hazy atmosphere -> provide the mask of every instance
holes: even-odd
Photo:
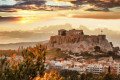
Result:
[[[0,0],[0,80],[120,80],[120,0]]]
[[[114,44],[118,46],[120,45],[119,41],[120,39],[118,36],[120,36],[120,9],[119,4],[120,4],[119,0],[113,0],[113,2],[109,1],[111,0],[105,1],[98,1],[94,0],[90,2],[91,1],[85,0],[87,1],[71,0],[25,0],[0,0],[0,44],[14,43],[19,42],[32,42],[48,40],[51,35],[56,35],[58,29],[67,28],[79,28],[86,29],[85,32],[85,34],[90,34],[92,30],[93,32],[93,34],[101,34],[101,29],[103,32],[102,34],[106,34],[109,40],[112,41],[113,41]],[[111,31],[111,33],[108,32]],[[80,27],[83,26],[85,27]],[[97,1],[97,5],[96,3]]]
[[[119,39],[120,29],[120,9],[119,4],[120,4],[119,0],[115,0],[114,3],[113,3],[108,0],[109,1],[104,1],[98,2],[98,4],[94,3],[98,1],[95,1],[95,0],[91,2],[87,0],[86,1],[86,2],[83,1],[79,2],[76,0],[32,0],[0,0],[0,43],[2,44],[16,42],[38,41],[42,40],[49,39],[49,35],[54,33],[52,26],[56,27],[59,26],[60,28],[64,28],[63,25],[67,23],[71,24],[72,25],[67,27],[78,28],[79,28],[80,25],[84,26],[89,29],[92,30],[94,30],[98,28],[101,29],[105,29],[104,33],[107,34],[106,29],[111,30],[114,32],[109,34],[111,34],[109,38],[113,39],[113,37],[114,37],[114,40]],[[39,31],[37,33],[36,31],[39,27]],[[45,34],[45,37],[44,37],[40,34]],[[49,28],[46,32],[47,27]],[[120,43],[116,41],[115,43]],[[42,31],[43,29],[44,31],[44,32]],[[116,35],[115,36],[111,36],[114,35]],[[39,37],[39,38],[37,37],[38,35]],[[56,6],[58,7],[53,7]],[[97,34],[99,33],[94,33]]]

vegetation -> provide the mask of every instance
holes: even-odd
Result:
[[[48,73],[45,72],[45,69],[44,62],[45,64],[46,52],[48,54],[49,52],[52,56],[52,52],[54,52],[53,54],[54,56],[63,57],[63,52],[59,49],[54,49],[52,50],[47,52],[47,49],[44,47],[40,45],[38,46],[37,46],[33,48],[28,48],[21,53],[22,55],[17,58],[16,59],[16,54],[13,54],[11,57],[11,59],[1,57],[0,62],[0,80],[120,80],[120,75],[117,75],[110,72],[111,70],[109,69],[111,69],[109,66],[108,73],[98,75],[94,75],[91,73],[85,73],[80,75],[77,71],[65,70],[61,70],[60,73],[58,71],[54,70],[52,70]],[[86,55],[90,55],[88,54],[86,53]],[[61,55],[58,54],[61,53]],[[111,55],[113,55],[112,53]]]
[[[11,56],[15,53],[17,54],[15,55],[21,55],[21,52],[19,52],[16,50],[0,50],[0,55],[2,56],[6,56],[10,57]]]
[[[44,73],[46,74],[42,77],[39,77],[39,76],[33,79],[34,80],[63,80],[63,77],[61,77],[59,72],[55,70],[51,70],[50,73]]]
[[[65,77],[62,79],[64,80],[79,80],[79,76],[78,78],[79,73],[76,71],[67,70],[64,70],[60,71],[61,76]]]
[[[40,45],[41,46],[36,46],[35,48],[31,48],[25,49],[27,50],[23,52],[21,58],[20,56],[17,60],[15,56],[17,55],[15,54],[14,53],[10,60],[6,58],[2,59],[1,58],[0,69],[1,69],[0,72],[0,79],[5,80],[31,80],[38,75],[43,76],[44,74],[45,69],[44,65],[45,61],[46,48],[44,48],[44,47]]]
[[[113,59],[120,59],[120,56],[118,55],[113,51],[109,51],[106,53],[104,53],[100,51],[100,52],[104,54],[100,54],[94,55],[90,53],[86,52],[81,53],[79,56],[81,56],[91,59],[96,58],[94,59],[98,59],[102,57],[111,57],[112,55]],[[95,53],[95,52],[94,51],[94,53]]]
[[[49,73],[45,73],[45,67],[44,65],[45,61],[45,57],[47,52],[46,48],[40,45],[38,46],[37,46],[33,48],[28,48],[22,52],[22,56],[21,56],[18,58],[16,58],[16,54],[13,54],[11,57],[11,59],[7,59],[6,57],[4,58],[5,57],[1,57],[0,62],[1,60],[0,65],[0,80],[62,80],[62,76],[61,78],[60,73],[54,70],[53,70]]]
[[[58,48],[54,48],[50,50],[49,49],[46,55],[48,57],[52,59],[59,58],[68,58],[69,57],[66,53],[65,55],[63,51],[60,51],[62,50]]]
[[[85,73],[87,74],[82,74],[80,78],[80,80],[120,80],[120,75],[113,74],[107,73],[98,75],[94,75],[91,73]]]

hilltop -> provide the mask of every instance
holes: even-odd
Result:
[[[71,51],[75,53],[84,52],[90,52],[94,51],[95,47],[99,47],[103,52],[113,51],[113,50],[112,46],[113,47],[110,42],[106,39],[106,35],[85,35],[83,31],[84,30],[77,30],[73,29],[68,31],[64,29],[60,29],[62,30],[58,30],[58,35],[54,36],[51,36],[50,41],[49,39],[48,49],[55,48],[60,48],[62,50],[67,51]]]

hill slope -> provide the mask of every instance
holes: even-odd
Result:
[[[19,48],[21,46],[23,46],[25,48],[30,46],[33,47],[37,45],[38,44],[44,44],[48,42],[47,39],[46,41],[36,42],[26,42],[14,43],[4,44],[0,44],[0,50],[9,50],[7,49],[15,50]]]

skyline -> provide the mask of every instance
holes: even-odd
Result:
[[[87,0],[0,0],[0,38],[1,43],[6,43],[19,42],[36,41],[45,40],[49,38],[43,37],[39,39],[37,37],[42,37],[40,36],[42,35],[37,33],[42,33],[40,32],[33,32],[37,29],[41,29],[41,30],[47,27],[51,27],[50,30],[52,30],[52,27],[50,26],[55,26],[64,25],[68,23],[69,25],[70,23],[73,28],[79,28],[80,25],[84,26],[93,31],[99,28],[102,29],[108,29],[113,31],[117,33],[114,33],[119,35],[120,31],[120,4],[120,0],[96,0],[91,1]],[[21,36],[21,37],[15,33],[12,32],[20,32]],[[34,36],[29,34],[38,34],[36,37],[32,37]],[[10,37],[8,33],[12,34]],[[111,39],[114,37],[113,35]],[[51,32],[50,32],[51,34],[53,33]],[[117,39],[116,36],[115,39]],[[117,40],[116,44],[118,42]],[[47,36],[48,37],[51,35]],[[22,33],[23,31],[23,35]]]

